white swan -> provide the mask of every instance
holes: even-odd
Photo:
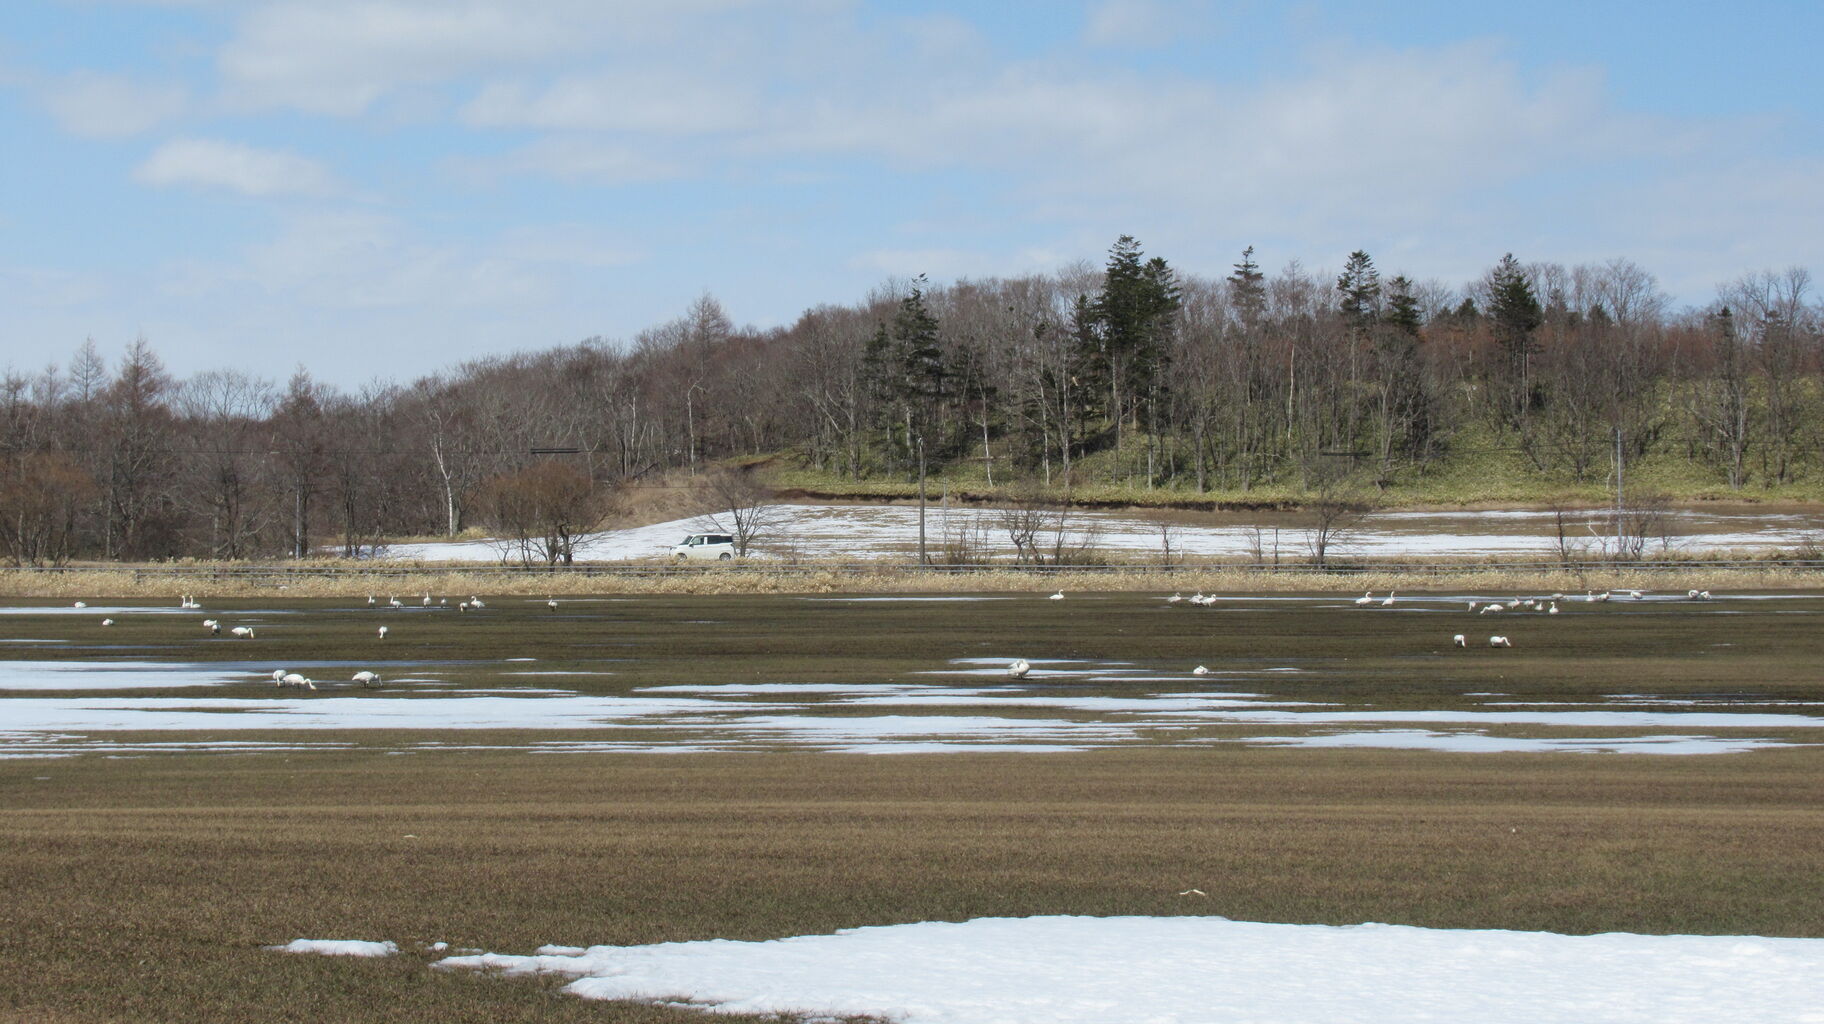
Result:
[[[1490,636],[1488,642],[1490,647],[1501,648],[1512,648],[1511,642],[1506,636],[1496,635]]]
[[[1011,663],[1007,668],[1006,673],[1010,678],[1019,679],[1025,678],[1029,673],[1031,669],[1031,665],[1024,659],[1018,659]]]
[[[382,682],[382,678],[377,674],[371,671],[363,671],[354,674],[351,681],[365,687],[378,685]]]

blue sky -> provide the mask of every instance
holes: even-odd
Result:
[[[0,365],[35,370],[92,337],[109,354],[143,333],[180,375],[225,365],[280,379],[301,363],[338,384],[412,378],[467,359],[601,336],[623,338],[675,316],[707,290],[741,323],[778,324],[819,303],[855,301],[887,278],[926,272],[935,280],[1042,272],[1101,255],[1124,232],[1187,271],[1218,275],[1250,244],[1265,264],[1331,268],[1362,247],[1387,271],[1462,284],[1506,252],[1569,264],[1628,257],[1648,268],[1677,302],[1699,304],[1739,274],[1797,264],[1824,271],[1824,78],[1812,52],[1824,34],[1824,4],[1448,3],[1099,0],[1082,4],[559,0],[11,0],[0,20]]]

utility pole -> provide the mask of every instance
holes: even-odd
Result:
[[[1617,551],[1621,550],[1623,543],[1624,519],[1624,474],[1625,470],[1621,428],[1617,425],[1614,429],[1614,455],[1616,488],[1615,499],[1615,531]]]
[[[918,552],[920,566],[928,564],[926,541],[926,506],[927,502],[925,449],[922,434],[916,437],[919,465],[919,506],[918,529]]]

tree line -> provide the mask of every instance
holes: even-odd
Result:
[[[545,561],[568,558],[570,538],[597,525],[617,490],[751,456],[779,456],[843,480],[914,479],[927,472],[1059,493],[1087,485],[1240,494],[1263,488],[1320,491],[1341,466],[1380,487],[1414,480],[1489,449],[1518,453],[1541,472],[1579,483],[1606,478],[1616,460],[1676,455],[1731,489],[1790,485],[1820,471],[1824,314],[1803,268],[1745,274],[1702,308],[1675,309],[1650,272],[1625,259],[1571,267],[1502,257],[1482,278],[1459,287],[1382,273],[1368,252],[1353,252],[1335,276],[1292,265],[1268,274],[1248,248],[1224,277],[1187,275],[1124,235],[1099,265],[1083,262],[1050,274],[933,284],[922,278],[887,283],[856,304],[813,307],[786,328],[738,328],[712,296],[701,297],[681,316],[621,344],[604,339],[469,362],[408,383],[336,389],[301,368],[282,385],[227,368],[176,380],[143,338],[109,362],[90,341],[64,366],[9,371],[0,382],[0,554],[18,565],[101,559],[221,558],[368,554],[387,536],[458,534],[471,527],[536,536]]]

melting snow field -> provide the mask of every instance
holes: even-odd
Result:
[[[1339,550],[1365,557],[1539,555],[1555,551],[1555,526],[1551,512],[1522,510],[1483,512],[1394,512],[1373,516]],[[917,507],[898,505],[784,505],[780,524],[759,550],[760,558],[792,553],[803,557],[862,559],[901,556],[917,549]],[[1824,524],[1816,515],[1705,511],[1673,511],[1667,547],[1680,551],[1790,547],[1816,537]],[[1182,555],[1242,557],[1253,553],[1256,542],[1286,558],[1305,557],[1301,530],[1287,527],[1257,538],[1251,525],[1205,526],[1186,521],[1177,526],[1172,546]],[[663,559],[686,534],[710,528],[696,518],[588,535],[579,545],[579,555],[590,560]],[[1072,512],[1066,531],[1072,545],[1087,542],[1106,550],[1155,555],[1161,547],[1158,522],[1127,512]],[[998,509],[938,506],[927,511],[927,534],[940,542],[944,536],[969,534],[991,558],[1012,554]],[[484,541],[395,544],[384,553],[392,559],[501,562],[502,547]],[[1574,529],[1581,534],[1606,528],[1606,513],[1578,513]]]
[[[489,953],[444,958],[437,967],[573,975],[567,991],[585,998],[685,1002],[726,1013],[874,1014],[911,1024],[1244,1022],[1562,1024],[1649,1022],[1656,1024],[1824,1024],[1824,939],[1448,930],[1371,924],[1343,927],[1238,922],[1218,917],[1031,917],[867,927],[763,942],[714,940],[631,947],[544,947],[529,957]]]
[[[586,695],[560,690],[383,691],[358,695],[175,697],[12,697],[0,704],[0,758],[67,756],[80,753],[143,754],[160,750],[241,753],[320,746],[308,733],[373,729],[437,731],[588,731],[588,739],[530,736],[512,749],[551,753],[748,751],[787,748],[839,753],[1057,752],[1137,745],[1182,747],[1231,742],[1286,746],[1418,749],[1475,753],[1526,752],[1721,754],[1792,745],[1791,739],[1752,735],[1750,731],[1807,732],[1824,727],[1824,717],[1786,712],[1728,710],[1719,702],[1678,701],[1676,709],[1648,709],[1638,695],[1618,695],[1606,702],[1562,707],[1525,706],[1495,699],[1461,710],[1377,710],[1284,699],[1248,691],[1140,692],[1127,697],[1048,693],[1037,685],[988,687],[902,684],[756,684],[655,686],[630,696]],[[1031,679],[1133,683],[1186,682],[1195,677],[1139,668],[1128,663],[1051,660],[1036,663]],[[135,738],[129,742],[109,738],[109,732],[232,734],[251,732],[297,732],[298,742]],[[73,690],[122,686],[121,665],[90,666],[100,681],[88,684],[78,669],[58,667],[46,688]],[[964,678],[1006,674],[975,657],[954,662],[948,674]],[[1285,677],[1279,667],[1229,673],[1257,685]],[[483,749],[429,736],[402,749]],[[1513,730],[1577,729],[1575,737],[1504,734]],[[184,665],[163,676],[182,680]]]

